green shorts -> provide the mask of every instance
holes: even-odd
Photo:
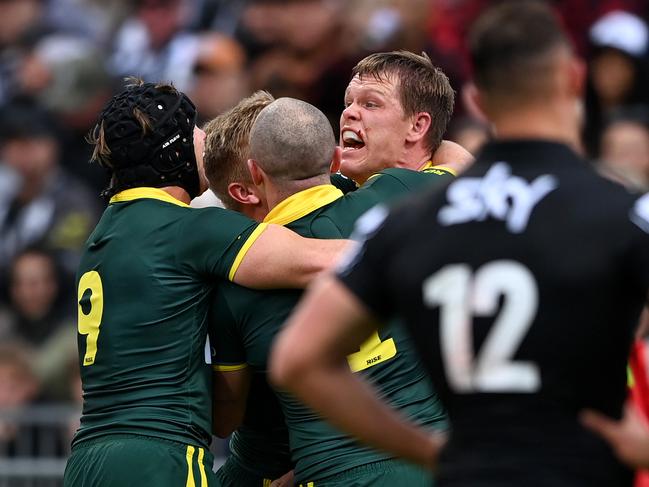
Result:
[[[322,480],[305,482],[296,485],[300,487],[393,487],[397,486],[420,487],[430,487],[435,484],[431,473],[415,465],[396,460],[385,460],[355,467]]]
[[[231,456],[230,456],[222,466],[217,470],[216,474],[220,487],[268,487],[275,478],[280,477],[283,473],[279,475],[269,475],[270,478],[266,478],[262,475],[257,474],[245,468]]]
[[[72,448],[72,453],[67,463],[64,476],[64,487],[139,487],[144,486],[167,487],[205,487],[219,485],[212,470],[214,460],[212,454],[203,448],[163,439],[137,435],[115,434],[79,443]]]

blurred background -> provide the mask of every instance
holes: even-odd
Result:
[[[91,150],[84,139],[104,103],[122,86],[124,76],[137,75],[148,81],[171,81],[197,103],[201,124],[222,112],[256,89],[266,89],[276,97],[291,96],[306,100],[325,112],[336,130],[350,73],[356,62],[371,52],[401,49],[424,51],[447,73],[457,94],[456,113],[446,136],[475,153],[488,137],[488,128],[463,102],[463,87],[470,75],[464,35],[482,10],[497,0],[0,0],[0,486],[59,486],[72,435],[78,422],[81,396],[76,347],[76,310],[74,274],[82,245],[106,204],[98,195],[107,182],[103,170],[88,163]],[[588,61],[588,85],[584,97],[585,121],[582,148],[603,172],[634,189],[649,189],[649,0],[547,0],[560,13],[579,53]],[[217,456],[226,454],[223,441],[213,445]]]

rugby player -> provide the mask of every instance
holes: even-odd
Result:
[[[360,185],[373,175],[387,168],[402,168],[439,174],[449,173],[456,175],[472,164],[474,158],[461,147],[449,141],[441,141],[447,125],[444,121],[445,114],[422,108],[422,100],[430,100],[428,104],[443,107],[448,95],[446,86],[430,84],[439,71],[424,52],[420,56],[406,50],[371,54],[359,62],[352,70],[352,76],[344,95],[344,109],[341,114],[339,141],[343,150],[340,172]]]
[[[360,220],[359,229],[368,239],[342,265],[336,277],[325,277],[309,291],[275,344],[270,361],[271,376],[278,386],[288,389],[358,438],[429,467],[437,463],[440,445],[429,433],[408,423],[381,401],[371,387],[349,371],[345,358],[375,331],[376,321],[403,315],[452,420],[452,434],[439,459],[439,486],[630,486],[632,474],[615,459],[607,444],[580,424],[577,413],[586,406],[619,418],[626,393],[626,364],[634,329],[647,296],[649,276],[649,200],[600,177],[575,151],[579,140],[584,69],[550,9],[541,2],[507,2],[486,13],[472,28],[470,43],[479,105],[494,125],[497,140],[484,149],[474,166],[440,192],[431,192],[393,210],[374,209]]]

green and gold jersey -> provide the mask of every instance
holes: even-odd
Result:
[[[239,214],[216,208],[193,209],[158,188],[133,188],[115,195],[86,243],[78,272],[78,341],[84,402],[80,428],[76,433],[73,443],[116,433],[136,434],[167,439],[207,447],[211,438],[211,374],[205,360],[207,321],[211,292],[218,282],[233,277],[247,250],[265,227]]]
[[[254,377],[262,376],[252,388],[243,425],[232,435],[231,451],[240,464],[256,472],[261,477],[272,478],[290,469],[286,431],[282,431],[283,421],[268,391],[269,387],[265,380],[268,354],[272,341],[300,297],[301,292],[284,290],[259,292],[228,283],[217,290],[210,321],[214,370],[226,371],[249,366]],[[444,181],[445,177],[402,169],[387,169],[369,180],[359,190],[345,195],[332,185],[317,186],[291,196],[275,207],[266,217],[265,222],[284,225],[305,237],[328,238],[345,238],[349,236],[358,217],[377,203],[393,200],[406,194]],[[377,385],[396,407],[421,424],[433,424],[445,418],[442,409],[419,362],[407,335],[397,323],[385,326],[368,340],[359,351],[349,357],[350,367]],[[387,458],[387,456],[359,445],[356,441],[336,430],[287,394],[280,393],[279,397],[290,437],[290,447],[298,481],[319,479],[358,466]],[[266,392],[253,391],[261,386]]]

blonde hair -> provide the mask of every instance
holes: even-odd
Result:
[[[234,107],[210,121],[203,127],[206,135],[204,163],[205,171],[211,189],[227,208],[238,208],[239,204],[228,193],[229,184],[236,181],[250,183],[251,178],[246,166],[246,162],[249,157],[249,136],[253,125],[259,113],[274,100],[273,96],[268,92],[260,90],[243,99]]]

